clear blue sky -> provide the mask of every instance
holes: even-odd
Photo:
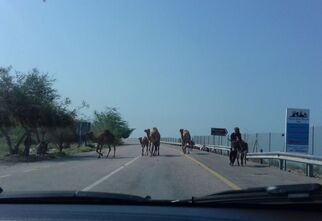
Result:
[[[83,99],[90,104],[90,108],[84,112],[90,117],[94,110],[104,110],[105,106],[117,107],[132,127],[137,128],[133,136],[142,135],[145,128],[155,126],[159,128],[162,136],[178,136],[178,128],[189,128],[194,135],[209,135],[211,127],[226,127],[231,131],[234,126],[239,125],[242,132],[279,132],[284,130],[285,107],[311,108],[311,124],[322,126],[322,0],[287,1],[276,0],[262,1],[254,0],[228,1],[202,0],[122,1],[89,0],[81,1],[48,0],[44,3],[40,0],[23,1],[19,0],[0,0],[0,66],[12,66],[19,71],[28,71],[35,67],[51,74],[57,79],[56,86],[61,94],[72,99],[74,107],[79,105]]]

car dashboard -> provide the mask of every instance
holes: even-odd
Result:
[[[155,206],[112,205],[107,205],[61,204],[0,204],[0,220],[58,220],[138,220],[165,220],[169,221],[176,220],[189,220],[193,221],[204,220],[232,221],[261,220],[261,221],[272,220],[276,221],[281,220],[290,220],[294,221],[299,220],[322,220],[322,212],[318,211],[283,210],[275,209],[269,209],[233,208],[219,208],[183,207]]]

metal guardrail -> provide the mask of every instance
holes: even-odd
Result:
[[[287,163],[285,162],[289,161],[298,163],[302,163],[306,165],[306,171],[305,171],[307,176],[313,177],[313,166],[315,165],[322,166],[322,157],[312,156],[314,155],[300,154],[295,153],[277,152],[264,152],[260,153],[248,153],[247,156],[248,159],[274,159],[279,160],[279,168],[282,170],[287,170]]]
[[[298,163],[302,163],[306,165],[306,171],[305,171],[307,176],[313,177],[313,165],[322,166],[322,157],[315,156],[311,155],[294,153],[278,152],[263,152],[257,153],[259,152],[255,153],[248,153],[247,155],[247,159],[259,159],[262,164],[263,160],[267,159],[271,159],[278,160],[279,162],[279,168],[282,170],[287,170],[287,161],[295,162]],[[196,144],[193,148],[198,149],[204,151],[213,152],[221,154],[229,155],[230,150],[230,146],[210,145],[206,145]],[[180,143],[168,142],[164,142],[160,141],[163,143],[180,146],[182,144]]]

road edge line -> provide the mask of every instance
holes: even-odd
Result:
[[[241,188],[237,185],[217,172],[205,165],[199,161],[189,156],[185,155],[183,155],[187,158],[191,160],[197,164],[202,167],[209,172],[214,176],[234,190],[241,190]]]
[[[185,154],[184,154],[180,151],[173,148],[170,148],[178,152],[184,156],[188,159],[189,159],[200,166],[206,170],[221,181],[222,182],[234,190],[241,190],[242,188],[238,186],[238,185],[234,183],[217,172],[207,166],[199,161]]]

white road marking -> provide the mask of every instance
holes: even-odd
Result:
[[[5,175],[1,175],[0,178],[3,178],[11,176],[12,175],[9,174]]]
[[[29,172],[36,171],[38,169],[28,169],[26,170],[22,171],[26,173]]]
[[[124,166],[128,166],[129,165],[139,158],[141,156],[137,156],[137,157],[128,162],[124,164]]]
[[[120,167],[103,177],[92,184],[88,186],[81,190],[82,191],[88,191],[98,185],[103,182],[109,178],[113,175],[120,171],[127,166],[131,164],[139,158],[141,156],[138,156],[136,157],[130,161],[126,163]]]

